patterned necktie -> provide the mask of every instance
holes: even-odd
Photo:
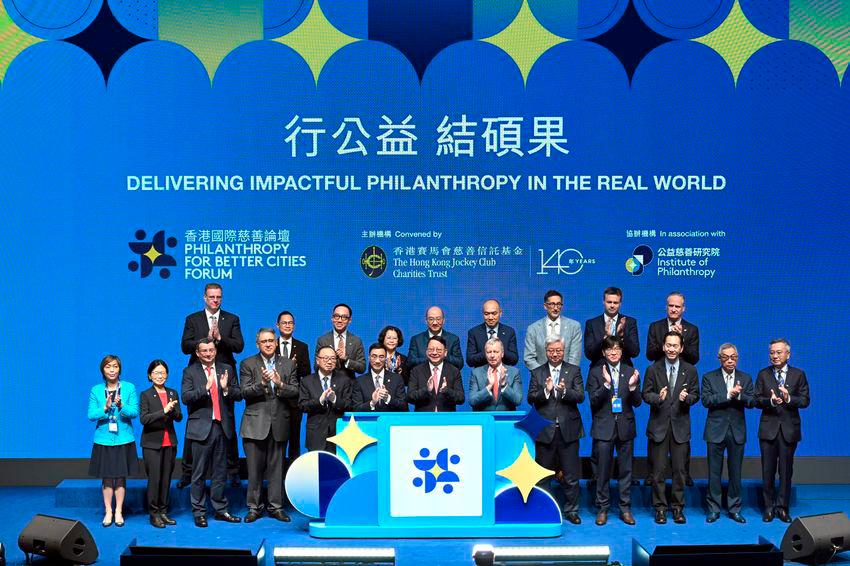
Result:
[[[431,386],[436,396],[437,392],[438,394],[439,375],[437,367],[432,368],[431,382]]]
[[[610,375],[611,375],[613,390],[616,392],[617,396],[620,396],[619,385],[619,374],[617,368],[611,367]]]
[[[269,371],[274,372],[275,370],[274,364],[273,360],[266,360],[266,367]],[[275,392],[275,385],[274,381],[270,381],[270,386],[273,393]]]
[[[325,392],[328,390],[329,384],[329,378],[326,376],[325,375],[322,379],[323,387],[323,392]]]
[[[616,320],[617,319],[613,318],[610,320],[609,329],[609,334],[613,336],[614,335],[616,334]]]
[[[780,387],[784,387],[785,385],[785,373],[783,370],[779,370],[776,374],[776,379]]]
[[[210,318],[210,322],[211,330],[215,330],[218,328],[217,317],[216,315],[212,315]]]
[[[491,328],[492,329],[488,329],[488,340],[490,340],[494,338],[495,334],[495,330]]]
[[[554,392],[556,397],[557,397],[557,393],[558,391],[557,387],[559,383],[560,379],[559,381],[560,368],[556,369],[552,369],[552,378],[554,387],[553,392]]]
[[[282,356],[287,359],[289,358],[288,341],[284,341],[282,344]]]
[[[676,382],[676,375],[674,370],[674,366],[670,366],[669,371],[668,379],[669,383],[669,393],[672,393],[675,388]]]
[[[374,382],[375,388],[376,390],[381,388],[381,380],[379,376],[375,375],[374,378]]]

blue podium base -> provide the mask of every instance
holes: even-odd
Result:
[[[544,538],[561,537],[563,528],[563,524],[518,524],[467,526],[454,526],[449,530],[439,529],[439,536],[435,536],[435,526],[351,526],[341,525],[335,526],[327,525],[322,521],[311,521],[309,525],[309,533],[312,537],[321,538],[389,539],[422,538]]]

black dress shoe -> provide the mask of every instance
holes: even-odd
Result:
[[[765,510],[763,514],[763,522],[772,522],[774,518],[774,512],[771,510]]]
[[[224,512],[222,513],[217,513],[213,516],[215,520],[227,522],[232,523],[242,523],[242,518],[234,516],[228,512]]]
[[[655,513],[654,522],[658,524],[666,524],[667,520],[665,511],[659,510],[658,509]]]
[[[688,475],[685,480],[685,482],[686,486],[691,487],[695,486],[694,485],[694,481],[690,475]]]
[[[279,521],[284,522],[289,522],[292,520],[287,513],[281,509],[279,510],[273,511],[269,513],[269,516]]]
[[[739,513],[735,512],[736,513],[730,513],[729,516],[733,521],[740,523],[746,523],[746,519]]]
[[[628,525],[635,525],[635,519],[630,511],[624,511],[620,513],[620,518],[622,522]]]
[[[785,523],[791,523],[792,520],[786,509],[779,508],[776,512],[776,517],[781,521]]]
[[[684,514],[681,510],[678,510],[674,509],[673,512],[673,517],[674,523],[679,524],[685,524],[686,522],[686,518]]]
[[[176,488],[181,489],[188,487],[191,483],[191,479],[183,478],[181,478],[176,484]]]
[[[153,527],[162,529],[166,526],[158,514],[150,514],[150,523]]]
[[[206,528],[208,525],[207,520],[205,516],[196,516],[194,519],[194,523],[196,527]]]
[[[245,524],[246,523],[252,523],[254,522],[260,518],[260,514],[259,513],[252,510],[248,512],[244,519]]]
[[[162,522],[166,525],[176,525],[177,523],[176,521],[171,518],[165,513],[160,513],[159,516]]]
[[[595,524],[599,526],[605,525],[607,522],[607,512],[605,511],[599,511],[596,517]]]
[[[711,512],[707,515],[706,519],[706,523],[712,523],[716,522],[719,518],[719,516],[720,516],[718,512]]]
[[[572,512],[571,513],[567,513],[564,517],[564,519],[572,524],[576,525],[581,524],[581,519],[578,513]]]

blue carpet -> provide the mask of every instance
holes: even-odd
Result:
[[[7,548],[8,564],[24,564],[24,555],[17,547],[17,536],[34,514],[41,513],[80,520],[91,530],[100,551],[99,565],[117,565],[121,553],[133,538],[144,545],[254,548],[265,538],[268,558],[276,545],[316,546],[392,546],[396,548],[398,564],[470,565],[472,545],[479,542],[491,542],[496,545],[574,544],[611,546],[611,560],[631,564],[631,541],[634,536],[650,551],[658,544],[677,544],[756,543],[760,534],[778,546],[787,526],[778,521],[768,524],[762,523],[760,512],[752,500],[754,484],[747,484],[744,514],[749,523],[739,526],[724,515],[716,524],[706,525],[701,503],[697,499],[705,489],[705,483],[688,491],[687,525],[654,525],[649,507],[635,506],[633,510],[638,525],[632,527],[625,526],[613,514],[607,526],[599,527],[593,524],[595,513],[586,503],[589,499],[583,485],[582,526],[564,525],[560,539],[527,539],[471,540],[432,539],[420,540],[316,540],[307,535],[307,519],[293,512],[293,523],[287,524],[264,518],[251,525],[233,525],[212,521],[208,529],[197,529],[192,523],[191,514],[187,508],[178,509],[173,515],[179,525],[164,530],[151,528],[146,514],[138,506],[125,513],[126,526],[122,528],[100,526],[103,511],[98,507],[57,507],[57,488],[0,488],[0,506],[5,516],[0,523],[0,540]],[[795,515],[808,515],[837,511],[850,512],[850,486],[801,485],[796,487],[796,502],[792,510]],[[836,558],[835,563],[850,563],[846,553]],[[233,511],[243,515],[246,510],[233,507]],[[74,487],[86,489],[85,483]]]

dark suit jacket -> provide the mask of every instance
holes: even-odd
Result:
[[[466,362],[470,367],[475,368],[487,365],[485,353],[485,344],[487,340],[487,328],[485,323],[481,323],[468,331]],[[512,327],[499,323],[496,337],[502,341],[504,348],[504,356],[502,362],[505,366],[515,366],[519,359],[517,345],[517,340],[515,331]]]
[[[409,366],[412,369],[428,361],[426,354],[428,341],[430,337],[429,331],[427,331],[414,335],[411,339],[407,357]],[[443,329],[441,335],[445,339],[447,348],[447,356],[445,360],[459,370],[463,368],[464,363],[458,336]]]
[[[592,415],[591,438],[608,441],[615,439],[615,434],[621,440],[630,440],[636,437],[636,426],[634,408],[639,406],[642,402],[640,383],[637,383],[634,391],[629,391],[628,383],[634,371],[633,367],[621,361],[619,378],[617,384],[612,383],[610,390],[605,387],[605,379],[603,373],[604,364],[599,364],[590,370],[587,382],[587,391],[591,407]],[[612,400],[615,390],[621,392],[622,411],[616,419],[612,409]]]
[[[187,406],[188,418],[186,429],[186,439],[202,441],[206,439],[212,426],[213,409],[211,395],[206,389],[206,374],[201,363],[196,362],[184,369],[182,381],[182,401]],[[222,392],[218,381],[216,382],[220,392],[221,425],[225,435],[229,440],[234,433],[234,402],[240,399],[240,390],[236,373],[231,365],[215,362],[215,369],[217,376],[221,376],[226,370],[229,375],[227,393]]]
[[[357,373],[365,372],[366,366],[365,351],[361,339],[349,331],[345,332],[345,351],[348,359],[344,366],[341,360],[337,360],[337,370],[342,371],[352,379],[354,379]],[[328,346],[334,349],[335,339],[335,332],[329,332],[318,338],[315,351],[318,352],[320,348]]]
[[[310,360],[308,345],[304,342],[293,337],[290,339],[289,358],[296,363],[296,374],[299,380],[305,376],[311,374],[311,358]],[[280,337],[278,337],[278,355],[282,354],[280,346]]]
[[[734,440],[738,444],[744,444],[746,440],[746,422],[744,409],[754,407],[754,388],[751,376],[738,370],[735,371],[735,382],[741,384],[742,390],[736,398],[729,400],[722,368],[718,368],[705,374],[702,379],[702,387],[701,396],[702,404],[708,409],[703,438],[706,442],[715,443],[722,443],[726,437],[727,431],[731,428]]]
[[[755,390],[755,405],[762,409],[762,413],[759,426],[758,437],[763,440],[775,440],[781,430],[785,442],[798,442],[802,439],[799,409],[808,407],[810,403],[809,386],[805,372],[787,365],[786,380],[785,384],[790,396],[790,401],[775,407],[771,406],[771,390],[775,391],[777,396],[781,396],[774,373],[774,368],[770,366],[761,370],[757,375]]]
[[[404,383],[401,375],[384,370],[384,386],[390,394],[390,399],[387,403],[379,402],[373,411],[408,411],[408,407]],[[352,403],[354,411],[371,411],[370,402],[375,389],[371,371],[369,371],[358,377],[352,389]]]
[[[648,360],[656,362],[665,358],[663,350],[664,337],[668,330],[668,324],[667,317],[658,321],[651,323],[648,334],[646,355]],[[679,357],[689,364],[694,365],[698,363],[700,355],[699,348],[699,331],[697,326],[681,318],[683,330],[683,350]]]
[[[607,334],[604,315],[587,320],[585,324],[584,339],[585,356],[590,360],[593,367],[603,362],[602,342]],[[625,365],[632,366],[632,359],[639,355],[640,349],[636,320],[632,317],[620,314],[621,317],[625,316],[626,320],[621,338],[623,342],[623,353],[620,363]]]
[[[579,367],[562,361],[560,376],[560,381],[564,382],[566,387],[562,395],[554,389],[547,400],[545,393],[545,383],[550,374],[548,361],[532,371],[528,391],[528,400],[544,418],[557,422],[558,428],[554,423],[541,431],[535,441],[548,444],[552,441],[557,430],[559,430],[565,443],[576,441],[585,435],[581,417],[578,405],[584,402],[585,395],[583,381]]]
[[[218,325],[221,339],[217,344],[216,362],[228,364],[233,368],[237,367],[234,355],[242,352],[244,348],[244,341],[241,331],[239,316],[219,309],[218,318]],[[198,361],[195,351],[199,340],[208,336],[210,330],[206,312],[203,310],[186,316],[181,344],[182,352],[190,356],[189,365]]]
[[[178,403],[170,413],[166,413],[154,386],[140,393],[140,422],[144,425],[141,436],[141,446],[144,448],[157,449],[161,448],[165,430],[169,435],[173,446],[177,447],[177,436],[173,422],[181,422],[183,417],[179,401],[178,392],[174,389],[165,387],[168,400],[178,400]]]
[[[306,376],[301,380],[299,394],[299,406],[302,411],[307,414],[306,433],[306,446],[308,450],[324,450],[327,438],[336,434],[336,420],[342,417],[344,413],[352,408],[351,391],[353,382],[346,373],[336,369],[331,377],[330,386],[336,394],[336,399],[334,403],[320,404],[319,399],[322,393],[322,386],[318,372]]]
[[[448,412],[455,411],[457,405],[463,404],[465,400],[464,388],[460,371],[446,359],[443,363],[439,387],[440,391],[436,396],[430,386],[431,369],[430,362],[418,365],[411,370],[411,374],[407,397],[408,402],[415,406],[415,411],[420,412]],[[442,391],[443,384],[447,387]]]
[[[662,442],[672,425],[673,438],[678,443],[689,442],[691,437],[690,407],[699,401],[699,383],[696,368],[680,358],[675,388],[673,392],[669,390],[664,400],[660,400],[660,391],[669,385],[666,369],[666,363],[663,359],[649,366],[644,377],[643,396],[644,401],[650,405],[650,415],[646,431],[647,436],[655,442]],[[688,393],[684,401],[679,401],[679,395],[686,386]]]
[[[271,383],[264,382],[262,372],[265,362],[259,353],[242,360],[240,364],[240,386],[241,396],[246,404],[240,427],[240,434],[243,439],[260,440],[266,439],[270,430],[278,443],[288,441],[290,429],[289,425],[290,405],[285,401],[299,398],[299,385],[296,373],[296,365],[290,360],[276,355],[274,362],[276,370],[283,383],[272,391]]]

